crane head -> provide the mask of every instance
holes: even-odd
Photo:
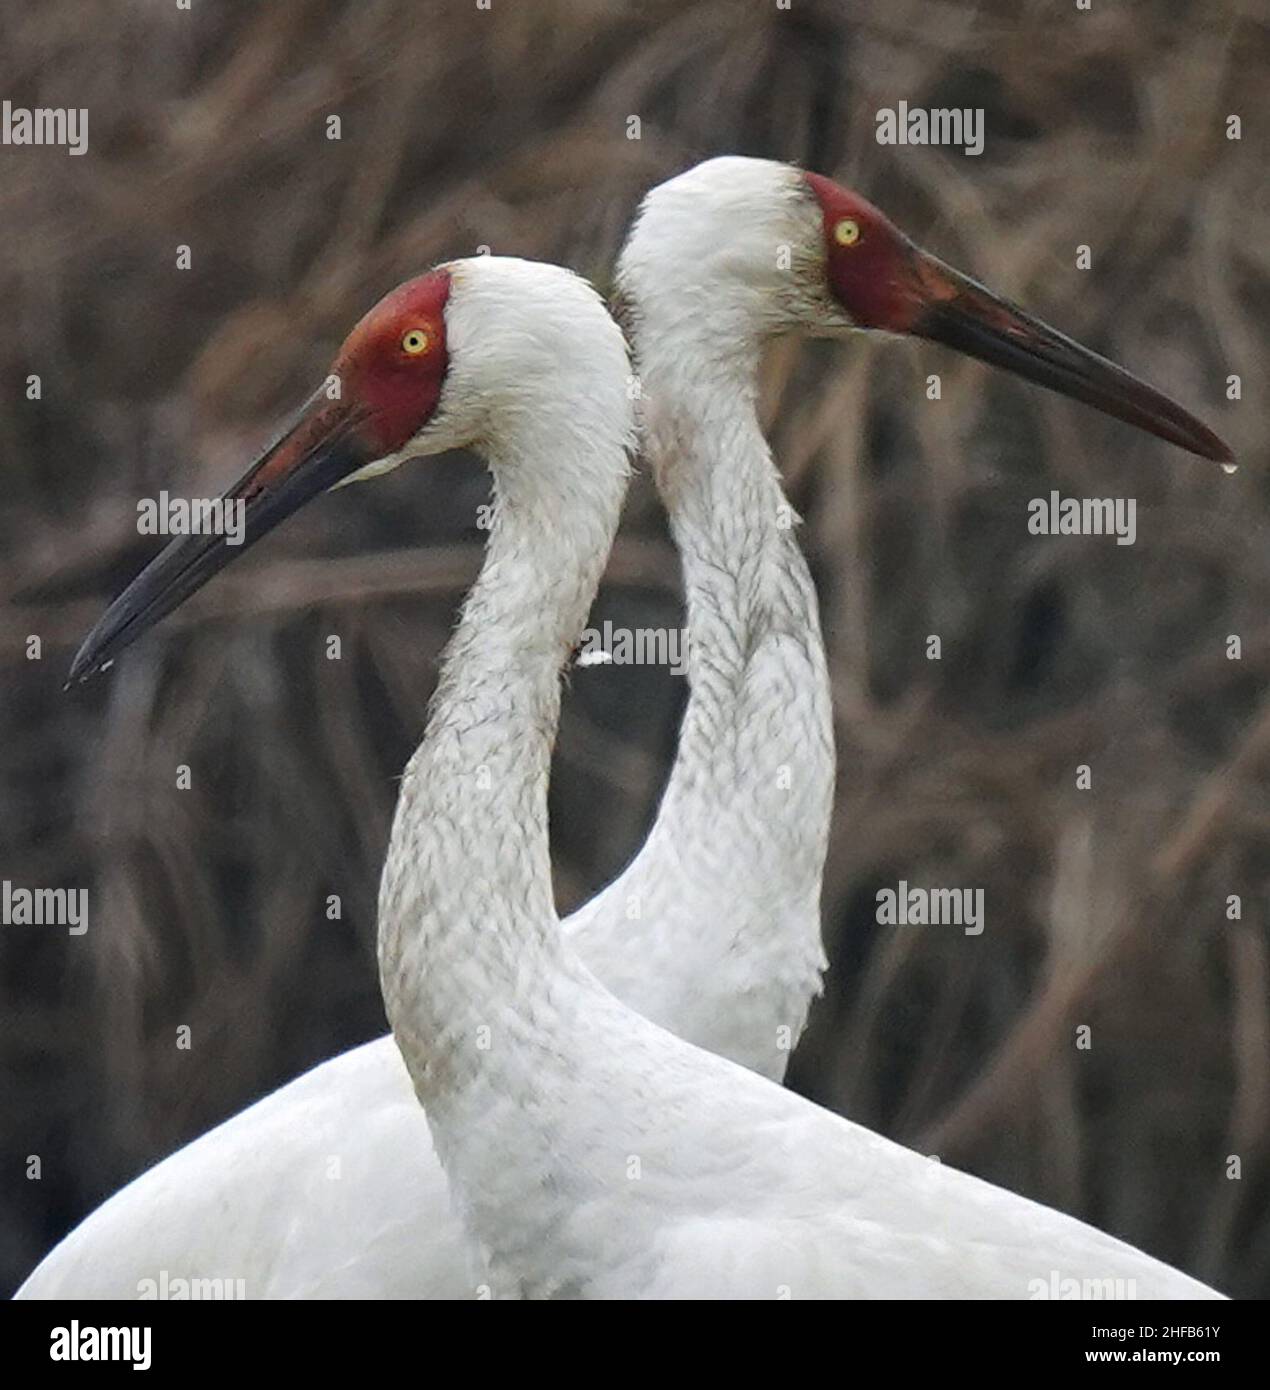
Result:
[[[1233,456],[1227,445],[1197,418],[1162,393],[916,246],[865,198],[822,176],[810,172],[803,176],[819,209],[825,273],[829,293],[843,317],[842,327],[879,330],[928,338],[1083,402],[1205,458],[1229,464]]]
[[[87,679],[167,613],[172,611],[236,556],[322,491],[393,468],[437,413],[448,369],[446,310],[451,281],[450,271],[442,268],[402,284],[381,299],[354,327],[341,347],[325,381],[286,428],[220,500],[239,509],[243,524],[236,543],[226,534],[177,535],[108,608],[80,648],[69,674],[67,685]]]
[[[645,198],[618,262],[618,290],[627,318],[646,340],[674,340],[674,356],[691,368],[728,352],[757,358],[763,340],[787,332],[822,337],[872,330],[929,338],[1095,407],[1206,458],[1229,464],[1231,451],[1211,430],[1166,396],[920,249],[868,200],[828,178],[780,162],[723,155],[703,162],[654,188]]]
[[[67,685],[87,679],[256,541],[321,492],[388,471],[409,459],[473,445],[502,471],[505,489],[554,496],[585,488],[619,497],[625,485],[633,413],[628,391],[629,362],[623,337],[590,284],[558,266],[488,255],[448,263],[391,291],[360,320],[342,344],[326,379],[281,435],[221,498],[241,521],[229,534],[187,534],[174,537],[108,608],[74,658]],[[564,437],[583,448],[561,448]]]

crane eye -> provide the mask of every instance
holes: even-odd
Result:
[[[420,329],[412,329],[405,333],[401,341],[402,350],[408,355],[415,356],[423,353],[428,349],[430,340],[428,334]]]
[[[837,222],[834,228],[834,240],[841,246],[852,246],[860,240],[860,228],[858,223],[851,219],[844,219]]]

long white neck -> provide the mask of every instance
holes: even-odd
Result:
[[[759,345],[735,325],[686,311],[684,298],[642,304],[633,335],[642,402],[644,447],[666,505],[681,558],[687,603],[689,693],[674,766],[649,840],[616,887],[628,902],[628,919],[615,949],[602,936],[608,922],[597,913],[579,912],[578,939],[618,997],[690,1040],[780,1078],[824,969],[819,899],[833,795],[834,761],[830,689],[813,584],[796,539],[796,523],[756,416]]]
[[[483,567],[447,649],[424,740],[403,777],[381,889],[379,916],[380,973],[388,1016],[421,1100],[460,1088],[499,1050],[506,1056],[509,1032],[532,1031],[526,1017],[562,970],[566,954],[553,905],[548,843],[547,784],[560,704],[560,672],[579,638],[613,539],[626,482],[622,439],[597,442],[559,432],[548,421],[526,423],[512,442],[489,457],[500,502]],[[585,454],[596,449],[609,451],[599,466]]]
[[[659,352],[637,356],[641,384],[648,396],[645,418],[647,446],[682,560],[689,621],[688,670],[691,692],[680,736],[680,756],[668,787],[667,810],[683,799],[748,786],[755,791],[781,776],[822,794],[832,773],[831,698],[814,586],[796,538],[798,518],[787,500],[757,417],[757,347],[743,347],[713,363],[688,350],[670,358]],[[798,738],[783,737],[780,729],[748,730],[747,716],[778,695]],[[763,687],[756,673],[778,648],[787,662],[790,687],[782,693]]]

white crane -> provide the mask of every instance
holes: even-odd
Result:
[[[779,484],[746,391],[743,416],[745,450],[730,429],[713,441],[703,419],[683,444],[649,453],[683,559],[689,622],[689,694],[674,766],[647,843],[619,879],[568,918],[563,927],[588,966],[625,1002],[679,1034],[779,1080],[820,980],[819,895],[832,799],[833,759],[830,695],[813,585],[782,508]],[[248,1297],[470,1296],[475,1283],[458,1225],[399,1051],[389,1034],[321,1065],[225,1122],[137,1178],[88,1217],[45,1258],[19,1291],[19,1297],[134,1297],[157,1268],[188,1280],[245,1277]],[[745,466],[728,487],[732,459]]]
[[[1138,1296],[1203,1296],[1205,1287],[1075,1220],[929,1162],[668,1033],[619,1002],[586,969],[555,923],[549,878],[545,789],[563,664],[585,617],[615,524],[621,489],[621,409],[602,419],[617,393],[594,379],[608,365],[598,324],[586,325],[585,302],[505,264],[485,262],[479,273],[456,265],[445,321],[455,351],[439,412],[425,395],[408,449],[382,448],[392,459],[469,442],[485,449],[502,503],[485,564],[449,650],[424,741],[404,777],[379,904],[381,977],[390,1019],[465,1220],[499,1287],[532,1296],[1024,1296],[1050,1276],[1131,1280]],[[769,315],[754,344],[796,304],[804,319],[814,299],[825,329],[857,323],[951,336],[960,329],[982,356],[996,353],[1039,380],[1060,377],[1063,388],[1218,458],[1229,453],[1181,408],[915,251],[869,205],[822,181],[778,170],[767,231],[798,247],[799,285],[753,286]],[[298,497],[293,479],[366,465],[362,411],[378,408],[382,388],[374,374],[345,370],[345,402],[300,425],[266,469],[282,496]],[[189,589],[177,575],[155,575],[89,648],[88,666],[110,654],[115,632],[180,600]],[[881,297],[859,299],[831,249],[864,243],[890,283]],[[555,370],[526,374],[512,351],[477,352],[507,342],[549,350]],[[354,333],[346,358],[370,336],[389,341],[404,325],[380,308]],[[473,805],[473,773],[492,770],[492,794]],[[352,462],[338,444],[352,429],[360,449]],[[405,404],[393,432],[410,434]],[[517,330],[532,309],[532,333]]]

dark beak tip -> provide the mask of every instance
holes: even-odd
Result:
[[[84,684],[96,674],[106,669],[113,663],[109,660],[103,661],[93,640],[92,633],[80,647],[72,661],[63,688],[63,692]]]
[[[1236,465],[1235,453],[1228,444],[1213,431],[1197,422],[1190,438],[1184,442],[1184,447],[1194,455],[1215,462],[1233,471]]]
[[[75,658],[72,663],[65,682],[62,688],[64,692],[84,683],[92,673],[92,667],[81,651]]]

